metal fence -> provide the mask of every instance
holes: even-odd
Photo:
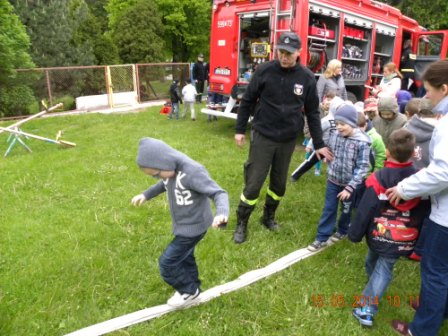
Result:
[[[22,69],[17,70],[19,79],[22,83],[25,82],[31,89],[37,103],[46,100],[50,106],[60,102],[64,103],[64,110],[85,110],[107,108],[111,108],[124,105],[131,105],[154,100],[167,99],[169,95],[169,87],[173,79],[179,79],[183,84],[190,75],[190,65],[186,63],[160,63],[156,64],[136,64],[101,66],[87,66]],[[38,111],[29,111],[33,113]]]

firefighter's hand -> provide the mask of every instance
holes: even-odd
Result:
[[[236,144],[240,147],[244,146],[245,142],[245,135],[243,134],[235,134],[235,136],[234,136]]]
[[[134,196],[131,201],[132,205],[137,206],[139,206],[143,204],[146,200],[145,196],[143,194],[139,194],[139,195]]]
[[[215,215],[212,225],[212,227],[217,228],[224,228],[226,225],[228,221],[228,217],[223,215],[217,215],[216,217]]]
[[[332,161],[334,158],[334,156],[330,149],[327,147],[322,147],[322,148],[315,150],[316,154],[320,161],[323,157],[324,159],[325,157],[326,161]]]
[[[390,203],[393,204],[397,205],[400,201],[402,198],[398,191],[398,189],[396,186],[386,190],[386,195],[388,198]]]

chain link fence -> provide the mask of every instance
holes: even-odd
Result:
[[[173,79],[179,79],[183,85],[190,74],[190,65],[186,63],[160,63],[158,64],[137,64],[102,66],[87,66],[22,69],[17,70],[17,79],[28,87],[32,92],[35,101],[31,103],[27,102],[25,106],[20,106],[21,114],[33,114],[42,109],[40,103],[43,99],[50,106],[63,102],[63,111],[76,110],[90,111],[88,110],[107,109],[125,105],[135,105],[149,101],[169,99],[169,87]]]

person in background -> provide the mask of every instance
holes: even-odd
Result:
[[[182,118],[186,117],[187,108],[189,108],[191,115],[191,120],[194,121],[196,120],[194,102],[195,104],[195,100],[197,93],[196,88],[192,85],[192,81],[189,78],[185,80],[187,84],[182,88],[182,93],[184,106]]]
[[[174,112],[176,116],[176,120],[180,119],[179,118],[179,112],[180,106],[178,105],[182,103],[181,93],[180,95],[179,86],[180,85],[178,80],[173,80],[173,82],[170,87],[170,98],[172,107],[170,113],[168,117],[168,119],[172,119],[173,117]]]
[[[364,102],[364,113],[369,120],[371,121],[377,117],[378,115],[378,99],[373,97],[369,97],[371,98],[367,98]]]
[[[383,77],[379,85],[375,87],[372,91],[373,95],[378,98],[387,97],[392,97],[396,99],[396,94],[401,88],[401,80],[402,76],[393,62],[391,62],[384,65],[383,70]]]
[[[275,219],[275,213],[286,190],[287,175],[291,157],[295,148],[297,139],[303,128],[303,116],[306,116],[316,152],[330,160],[332,156],[322,139],[322,133],[319,110],[319,101],[316,90],[316,83],[314,74],[297,61],[302,51],[301,40],[295,32],[282,32],[276,45],[277,59],[260,64],[252,77],[242,98],[238,113],[235,134],[235,143],[241,148],[245,143],[245,135],[249,117],[253,114],[249,156],[244,166],[244,187],[237,210],[237,224],[234,236],[235,243],[239,244],[246,241],[248,221],[253,210],[258,201],[260,191],[268,175],[270,175],[263,215],[261,222],[268,230],[277,230],[279,226]]]
[[[398,106],[399,104],[399,109],[400,113],[404,114],[405,112],[405,107],[408,102],[412,99],[412,96],[410,92],[405,90],[399,90],[396,95]]]
[[[416,143],[413,156],[411,159],[416,169],[419,170],[427,167],[430,163],[429,152],[429,145],[434,129],[438,122],[436,115],[432,110],[433,106],[432,102],[426,98],[421,98],[418,113],[414,115],[404,127],[416,136]],[[426,234],[426,225],[427,221],[425,220],[422,227],[421,233],[413,251],[409,257],[411,260],[420,261],[423,254],[424,245],[424,241]]]
[[[174,238],[159,258],[160,273],[164,281],[177,291],[166,303],[173,307],[181,307],[192,303],[201,293],[199,274],[194,254],[196,245],[203,239],[210,225],[218,229],[227,223],[229,208],[228,194],[210,176],[204,166],[160,140],[152,138],[144,138],[140,141],[137,157],[137,163],[144,174],[157,178],[158,182],[142,193],[133,197],[131,203],[135,206],[139,206],[159,195],[166,192],[172,220],[172,230]],[[213,217],[209,199],[214,201],[216,215]]]
[[[197,92],[196,100],[197,104],[202,102],[202,95],[204,91],[204,86],[207,79],[207,70],[206,65],[204,62],[204,56],[201,52],[201,54],[199,54],[197,60],[194,64],[193,66],[192,73],[193,81],[194,81]]]
[[[381,97],[378,101],[378,110],[379,116],[375,117],[372,122],[374,127],[381,136],[387,148],[388,140],[390,135],[393,131],[402,127],[406,124],[407,120],[405,116],[399,112],[399,108],[395,97]]]
[[[322,138],[325,144],[329,140],[330,131],[335,129],[334,112],[340,105],[344,104],[344,101],[340,97],[334,96],[336,97],[332,98],[330,103],[328,113],[325,117],[321,119],[321,126],[323,134]],[[298,181],[302,176],[320,161],[319,157],[317,155],[314,150],[309,152],[310,154],[308,156],[308,150],[304,161],[295,169],[291,175],[291,181],[294,182]],[[313,142],[310,138],[306,145],[307,148],[313,148]]]
[[[406,105],[404,114],[405,114],[408,120],[410,120],[414,115],[418,114],[419,111],[421,98],[412,98]]]
[[[416,55],[412,51],[412,39],[408,39],[404,41],[402,53],[400,61],[400,71],[403,76],[401,84],[401,90],[410,90],[410,86],[409,81],[414,80],[415,66]]]
[[[416,171],[410,160],[414,152],[415,138],[412,133],[404,129],[392,131],[386,152],[387,160],[384,168],[370,175],[366,182],[366,190],[359,204],[355,218],[351,224],[347,235],[351,241],[356,243],[361,241],[365,235],[368,246],[368,253],[366,258],[365,265],[368,281],[360,297],[357,308],[353,310],[352,315],[364,326],[372,327],[374,316],[377,312],[380,301],[389,284],[392,280],[394,267],[399,258],[410,254],[418,236],[422,221],[429,209],[428,204],[424,204],[419,198],[410,200],[399,205],[391,204],[384,195],[387,188],[394,185]]]
[[[307,247],[309,251],[316,252],[327,246],[329,238],[333,242],[337,242],[345,238],[350,224],[353,197],[358,185],[362,183],[369,170],[370,138],[358,128],[358,113],[353,105],[349,104],[343,104],[337,108],[334,115],[334,119],[336,126],[336,130],[330,131],[329,139],[327,143],[335,158],[328,164],[326,193],[324,205],[322,213],[317,229],[317,234],[314,242]],[[342,210],[338,220],[337,231],[333,234],[336,225],[336,221],[338,210],[338,206],[341,201]]]
[[[448,316],[448,180],[448,66],[448,60],[444,59],[430,64],[422,77],[426,92],[426,97],[434,104],[433,112],[438,115],[439,120],[433,132],[429,147],[430,161],[428,166],[400,182],[397,186],[388,189],[386,193],[391,203],[399,204],[401,200],[407,200],[429,194],[431,201],[431,212],[427,225],[423,257],[421,263],[421,283],[418,306],[413,321],[409,324],[399,320],[392,320],[392,328],[401,335],[418,336],[437,336],[444,321]]]
[[[384,143],[381,136],[377,132],[370,121],[363,112],[358,111],[358,127],[368,135],[371,140],[371,143],[369,157],[369,170],[366,179],[373,172],[383,168],[386,157],[386,151]],[[364,179],[363,182],[358,185],[353,198],[352,205],[353,209],[357,209],[360,201],[364,193],[366,188]]]
[[[338,96],[344,100],[347,100],[347,93],[344,80],[342,76],[342,62],[336,59],[333,59],[328,63],[327,67],[322,76],[320,76],[317,85],[317,92],[319,97],[319,101],[322,103],[329,92],[334,92],[336,96]]]

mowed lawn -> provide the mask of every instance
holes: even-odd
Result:
[[[160,196],[138,208],[131,207],[130,199],[156,181],[140,172],[135,162],[139,139],[145,136],[159,138],[205,165],[214,179],[229,193],[231,212],[228,228],[222,231],[210,230],[198,247],[196,253],[204,290],[233,280],[243,273],[262,267],[312,242],[322,208],[325,189],[325,174],[315,178],[312,171],[296,184],[288,182],[287,192],[279,208],[277,217],[282,229],[275,233],[269,232],[259,224],[265,191],[260,196],[261,201],[251,218],[248,242],[237,246],[231,241],[236,219],[235,214],[243,184],[242,168],[248,154],[248,145],[241,150],[233,142],[235,120],[224,119],[211,123],[200,113],[197,121],[183,120],[175,121],[158,114],[160,106],[139,113],[119,114],[91,114],[37,119],[22,126],[23,131],[53,138],[59,129],[64,131],[64,139],[78,143],[76,148],[63,149],[53,144],[31,139],[27,140],[34,153],[28,153],[20,146],[16,146],[7,158],[0,158],[1,179],[0,194],[0,335],[62,335],[118,316],[165,303],[174,291],[160,279],[158,268],[158,257],[171,239],[169,208],[165,196]],[[380,311],[372,329],[363,329],[351,315],[352,305],[363,289],[366,279],[363,265],[366,252],[365,242],[358,245],[343,241],[312,257],[300,262],[281,272],[238,291],[222,296],[202,305],[179,311],[111,334],[120,335],[391,335],[390,320],[394,318],[410,320],[414,313],[408,306],[409,298],[417,296],[419,288],[419,264],[405,260],[397,264],[395,278],[381,303]],[[290,169],[294,169],[305,155],[299,141]],[[0,154],[6,152],[8,135],[4,132],[0,137]],[[2,127],[13,122],[1,122]],[[448,333],[446,326],[441,334]]]

